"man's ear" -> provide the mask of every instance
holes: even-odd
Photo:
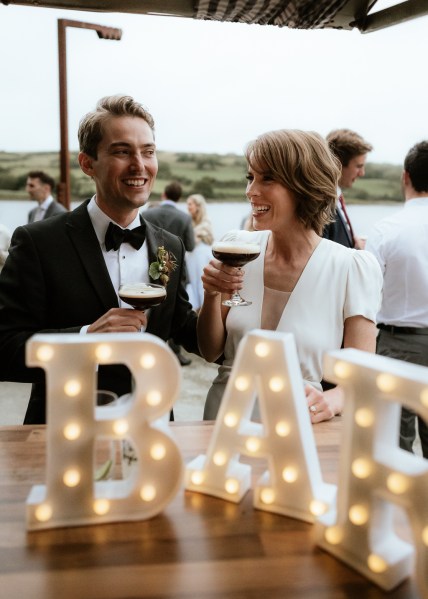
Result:
[[[402,175],[402,179],[401,177],[402,183],[405,186],[409,185],[410,181],[409,173],[405,170],[403,170]]]
[[[82,171],[87,175],[91,177],[93,176],[93,163],[94,159],[87,154],[83,152],[79,152],[78,157],[79,164]]]

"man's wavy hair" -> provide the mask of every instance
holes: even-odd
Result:
[[[297,205],[297,216],[306,228],[314,230],[318,235],[322,234],[324,226],[333,221],[335,216],[337,185],[341,170],[340,165],[330,150],[325,140],[317,133],[298,130],[279,130],[266,133],[249,143],[246,150],[246,156],[248,163],[253,170],[261,174],[268,175],[281,184],[294,195]]]
[[[78,136],[80,151],[95,159],[97,158],[97,148],[103,137],[103,126],[106,121],[114,117],[130,116],[142,118],[150,127],[154,134],[154,121],[152,115],[139,103],[130,96],[122,95],[105,96],[98,101],[95,110],[90,112],[83,117],[79,124]]]
[[[342,166],[348,166],[351,159],[357,156],[364,155],[373,150],[373,146],[366,141],[357,133],[348,129],[338,129],[330,132],[327,136],[327,141],[331,150],[339,160]]]

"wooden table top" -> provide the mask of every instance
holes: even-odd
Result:
[[[7,599],[84,599],[177,598],[208,599],[267,599],[272,598],[343,599],[420,599],[411,579],[387,594],[333,557],[315,546],[311,535],[312,525],[290,518],[257,510],[252,507],[252,490],[239,505],[201,494],[181,490],[162,514],[148,521],[120,523],[27,532],[25,522],[25,502],[32,485],[45,482],[45,427],[41,426],[0,427],[0,597]],[[324,480],[336,483],[339,450],[340,418],[314,426]],[[205,451],[213,429],[212,422],[172,423],[177,443],[186,462]],[[266,467],[263,460],[244,459],[253,465],[253,482]]]

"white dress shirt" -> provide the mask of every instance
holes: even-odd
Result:
[[[114,288],[117,294],[120,307],[130,308],[129,304],[122,302],[119,297],[118,292],[120,285],[125,283],[140,282],[150,283],[147,244],[145,240],[142,247],[138,250],[127,243],[123,243],[118,250],[111,250],[107,252],[105,246],[105,235],[110,222],[114,222],[98,206],[93,195],[87,207],[90,218],[99,242],[106,265]],[[141,225],[139,213],[126,229],[133,229]],[[90,324],[81,328],[81,333],[86,333]]]
[[[403,209],[384,219],[374,226],[367,241],[366,249],[374,254],[380,265],[384,277],[383,288],[383,297],[381,307],[377,317],[377,322],[389,325],[413,327],[428,327],[428,253],[427,249],[428,237],[428,197],[407,200]]]
[[[52,202],[54,201],[52,195],[49,195],[37,208],[35,214],[33,222],[35,222],[43,220],[47,209]]]

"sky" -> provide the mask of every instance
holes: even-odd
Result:
[[[428,139],[426,57],[428,53],[428,16],[369,34],[354,31],[314,30],[306,31],[266,26],[198,21],[190,19],[130,14],[83,12],[1,4],[0,9],[0,151],[58,151],[60,146],[57,34],[57,19],[63,18],[122,28],[122,41],[100,40],[92,30],[67,28],[67,66],[69,137],[70,151],[78,150],[77,131],[80,118],[95,107],[97,100],[106,95],[121,93],[131,95],[149,109],[155,119],[157,148],[164,151],[242,154],[247,142],[266,131],[283,128],[314,130],[325,136],[332,129],[345,127],[356,130],[375,147],[368,161],[401,164],[409,148],[421,139]],[[397,3],[379,0],[378,8]]]

